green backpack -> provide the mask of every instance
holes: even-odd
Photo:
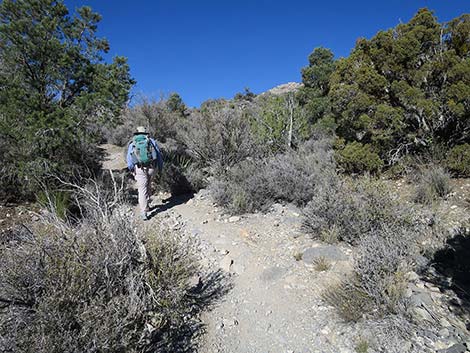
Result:
[[[137,161],[137,166],[149,166],[153,161],[153,147],[150,140],[146,134],[138,134],[133,136],[133,144],[134,146],[133,153]]]

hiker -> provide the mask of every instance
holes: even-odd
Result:
[[[162,155],[155,140],[151,138],[145,128],[146,127],[139,126],[134,134],[132,139],[129,143],[127,154],[127,163],[128,169],[132,172],[137,183],[139,205],[141,213],[141,217],[144,221],[148,219],[149,206],[149,202],[151,195],[151,181],[156,169],[161,173],[163,166],[163,160]]]

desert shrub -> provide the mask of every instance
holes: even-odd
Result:
[[[123,111],[119,119],[120,123],[112,127],[102,127],[102,133],[106,142],[120,146],[125,146],[130,141],[137,126],[143,126],[147,128],[151,136],[163,143],[168,139],[176,139],[178,130],[182,120],[184,120],[184,116],[182,112],[174,107],[174,103],[171,99],[171,94],[168,98],[162,97],[158,100],[152,100],[145,98],[140,102],[134,106]]]
[[[421,239],[420,228],[403,227],[401,224],[392,225],[388,224],[370,232],[362,238],[354,258],[354,268],[357,278],[357,283],[360,287],[373,301],[375,309],[378,315],[391,313],[404,312],[403,294],[406,287],[407,281],[405,275],[407,271],[411,268],[411,263],[414,255],[418,253],[419,245],[419,240]]]
[[[320,240],[326,243],[330,244],[334,244],[338,242],[339,240],[339,232],[340,230],[338,226],[334,225],[331,228],[327,229],[323,229],[320,234]]]
[[[387,315],[387,316],[373,320],[369,320],[366,325],[368,331],[370,336],[370,347],[373,352],[384,353],[422,353],[427,352],[432,353],[430,349],[426,350],[420,341],[415,344],[416,337],[414,333],[422,332],[422,327],[412,322],[402,315]]]
[[[102,200],[103,195],[95,193],[97,185],[90,185],[90,189],[77,187],[85,217],[73,226],[52,215],[46,217],[33,228],[22,228],[1,239],[0,248],[0,351],[43,352],[147,352],[176,351],[176,344],[183,344],[183,338],[178,335],[188,330],[192,322],[190,317],[193,307],[188,280],[197,269],[189,251],[176,235],[158,227],[146,232],[142,231],[134,224],[132,211],[116,202],[116,193],[111,193],[109,198]]]
[[[256,105],[252,105],[250,117],[251,126],[255,139],[273,153],[277,153],[285,151],[293,146],[297,146],[309,138],[311,134],[311,129],[306,112],[299,104],[294,92],[285,92],[287,93],[276,95],[267,93],[256,98]]]
[[[316,271],[321,272],[328,271],[331,267],[332,266],[330,262],[326,257],[321,256],[316,258],[315,258],[313,262],[314,268]]]
[[[470,144],[463,144],[454,147],[449,151],[445,162],[448,168],[454,173],[459,176],[467,177],[470,176]]]
[[[417,183],[416,189],[414,197],[414,201],[421,203],[430,203],[439,198],[447,196],[451,191],[450,181],[450,177],[448,173],[441,167],[435,166],[430,166],[432,167],[425,168],[421,170],[418,178]]]
[[[43,191],[38,193],[37,200],[38,205],[43,208],[47,208],[53,210],[59,218],[65,220],[69,209],[71,205],[70,194],[65,191],[55,190],[51,192],[47,191]]]
[[[224,101],[214,101],[212,102],[205,102],[200,111],[192,113],[180,128],[178,140],[183,141],[190,155],[200,168],[207,168],[211,175],[218,171],[223,170],[250,157],[259,155],[258,147],[252,135],[249,122],[244,113],[243,107],[236,104],[232,105]]]
[[[355,141],[345,145],[343,148],[336,151],[336,158],[340,166],[348,173],[361,173],[366,172],[375,173],[381,171],[384,165],[382,160],[369,144],[363,144]]]
[[[303,229],[314,237],[321,237],[322,232],[329,232],[333,227],[337,229],[339,240],[345,241],[351,244],[357,244],[363,235],[383,224],[395,223],[397,222],[405,226],[413,222],[409,208],[399,203],[380,183],[366,179],[356,182],[335,178],[329,183],[319,183],[312,194],[312,198],[304,210]]]
[[[346,280],[329,287],[322,293],[322,298],[329,304],[333,306],[341,317],[347,321],[358,321],[362,318],[364,313],[370,311],[373,304],[369,296],[353,281],[346,281]]]
[[[364,316],[379,317],[393,313],[405,313],[405,308],[403,295],[407,282],[405,278],[406,268],[413,255],[412,250],[416,244],[415,233],[411,237],[407,230],[382,228],[371,232],[362,238],[354,258],[354,271],[350,278],[346,279],[342,282],[327,289],[323,296],[326,301],[337,309],[341,317],[348,321],[357,321]]]
[[[404,224],[398,219],[394,222],[386,222],[371,230],[361,237],[354,255],[353,272],[349,278],[343,280],[340,286],[335,286],[327,290],[325,299],[331,304],[337,308],[341,316],[347,320],[356,320],[360,318],[359,313],[370,319],[377,319],[392,316],[401,317],[403,321],[409,321],[408,304],[404,294],[408,282],[406,274],[415,267],[414,258],[423,251],[424,240],[429,238],[432,234],[440,231],[437,221],[433,223],[419,215],[412,223]]]
[[[330,139],[325,137],[320,138],[306,142],[297,150],[293,150],[271,157],[260,159],[250,159],[237,164],[225,173],[218,176],[211,186],[213,197],[217,203],[227,208],[234,213],[252,212],[258,210],[266,211],[273,202],[290,202],[303,207],[313,196],[317,184],[324,183],[335,174]]]

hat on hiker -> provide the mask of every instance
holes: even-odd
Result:
[[[148,133],[145,127],[141,126],[138,126],[136,129],[136,133],[141,134],[146,134]]]

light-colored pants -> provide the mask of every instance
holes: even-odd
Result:
[[[153,176],[155,172],[155,169],[146,167],[141,168],[136,166],[135,169],[135,179],[137,183],[138,193],[138,200],[141,213],[147,212],[149,205],[149,200],[152,194],[151,187],[151,181]]]

